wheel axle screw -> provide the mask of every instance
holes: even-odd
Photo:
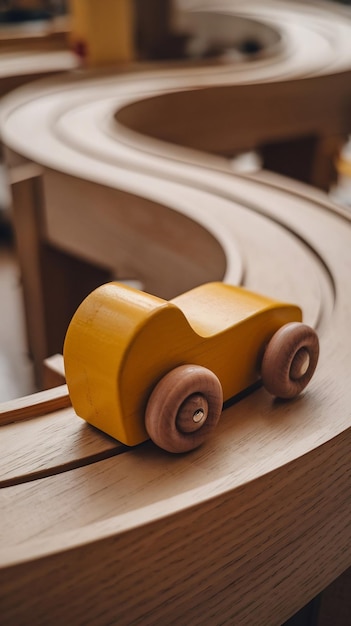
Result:
[[[202,421],[204,417],[205,413],[203,409],[201,407],[194,412],[192,420],[196,423],[198,423]]]

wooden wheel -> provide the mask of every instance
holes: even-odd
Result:
[[[262,362],[262,378],[265,388],[274,395],[281,398],[292,398],[296,396],[306,387],[314,372],[317,364],[319,353],[319,343],[317,334],[310,326],[297,322],[284,325],[274,334],[267,347]]]
[[[184,365],[176,368],[164,376],[153,390],[147,405],[145,417],[146,429],[151,439],[160,447],[170,452],[179,453],[189,451],[198,447],[209,437],[217,424],[222,410],[223,400],[222,387],[216,375],[204,367],[193,365]]]

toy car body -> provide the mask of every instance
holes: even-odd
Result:
[[[275,394],[271,358],[265,356],[271,340],[284,327],[288,333],[291,328],[298,330],[298,338],[279,341],[288,347],[288,355],[281,365],[282,349],[278,347],[277,366],[279,376],[289,377],[288,391],[276,395],[291,397],[300,391],[312,376],[318,357],[318,340],[314,331],[301,323],[302,315],[299,306],[277,302],[239,287],[217,282],[204,284],[168,301],[118,283],[109,283],[98,288],[83,301],[73,317],[65,338],[64,354],[66,378],[73,407],[80,417],[128,446],[139,444],[150,437],[161,447],[174,452],[180,452],[197,447],[210,432],[218,420],[223,402],[263,378],[263,383]],[[293,366],[296,371],[291,381],[289,372]]]

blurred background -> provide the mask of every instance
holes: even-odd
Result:
[[[238,16],[229,20],[226,15],[213,11],[214,2],[193,0],[0,0],[0,98],[26,83],[57,74],[104,70],[117,64],[120,72],[121,63],[155,64],[200,63],[203,68],[206,63],[230,64],[240,67],[243,73],[258,61],[268,64],[289,57],[284,38],[277,22],[261,19],[260,15],[243,16],[243,6],[248,10],[251,2],[238,3]],[[331,199],[347,209],[351,209],[351,143],[346,133],[326,138],[322,144],[313,137],[296,137],[282,138],[228,155],[234,172],[258,172],[262,167],[312,185],[327,192]],[[0,338],[0,400],[7,400],[36,390],[31,357],[27,346],[21,286],[21,272],[18,264],[16,241],[11,214],[11,194],[3,150],[0,156],[0,291],[1,313]],[[313,2],[307,6],[326,8],[338,15],[351,1]],[[303,16],[306,3],[297,1],[290,4]],[[328,34],[324,32],[330,45],[339,45]],[[351,53],[346,53],[346,66],[351,67]],[[263,8],[271,3],[262,1]],[[351,18],[345,13],[345,22]]]

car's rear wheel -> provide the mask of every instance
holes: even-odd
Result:
[[[222,410],[223,400],[222,388],[219,380],[215,374],[206,368],[195,365],[184,365],[175,368],[164,376],[155,387],[147,404],[145,418],[146,429],[151,439],[160,447],[170,452],[177,453],[187,452],[198,447],[210,436],[217,424]]]
[[[274,334],[267,347],[263,357],[261,374],[264,387],[275,396],[282,398],[292,398],[298,395],[306,386],[312,377],[318,361],[319,351],[319,341],[316,333],[310,326],[294,321],[283,326]]]

